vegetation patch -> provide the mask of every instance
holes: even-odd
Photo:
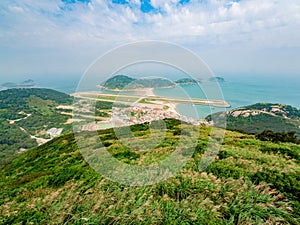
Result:
[[[43,224],[105,224],[109,223],[120,224],[259,224],[299,224],[300,220],[299,209],[299,163],[294,157],[288,156],[289,150],[297,152],[298,145],[291,143],[275,143],[267,141],[255,140],[253,135],[248,135],[235,132],[227,131],[225,139],[216,159],[206,171],[199,171],[198,165],[206,149],[211,128],[203,127],[198,131],[191,125],[184,125],[189,132],[192,138],[199,138],[192,158],[178,174],[160,183],[151,186],[139,187],[124,186],[111,181],[92,170],[79,152],[73,135],[69,134],[55,139],[39,147],[27,151],[6,165],[0,172],[0,224],[18,224],[22,223]],[[110,143],[107,149],[115,158],[125,163],[140,165],[149,165],[161,161],[171,153],[176,145],[178,136],[173,133],[182,123],[175,120],[166,120],[167,127],[166,138],[159,148],[141,152],[132,150],[118,141],[112,129],[97,132],[104,143]],[[90,131],[79,134],[93,146],[97,143]],[[148,132],[145,127],[140,126],[141,131],[135,126],[136,132]],[[278,149],[273,152],[266,149]],[[183,155],[187,149],[182,149]]]

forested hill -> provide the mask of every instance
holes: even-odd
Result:
[[[0,159],[1,157],[0,163],[8,157],[21,150],[22,151],[38,145],[38,142],[46,138],[46,131],[51,128],[57,127],[67,130],[71,127],[64,124],[70,116],[61,114],[61,112],[55,108],[59,105],[71,105],[73,100],[71,96],[63,93],[48,89],[32,88],[24,88],[20,89],[11,89],[0,91]]]
[[[254,136],[228,131],[216,159],[206,171],[198,171],[198,165],[205,151],[209,138],[210,128],[202,127],[200,131],[191,125],[180,125],[177,120],[166,120],[166,138],[155,148],[142,151],[135,151],[122,144],[116,137],[112,129],[98,132],[100,138],[106,147],[105,149],[115,158],[123,163],[142,166],[154,164],[165,159],[172,153],[178,144],[181,126],[186,126],[184,136],[198,139],[194,154],[183,169],[175,176],[161,183],[150,186],[140,187],[125,186],[109,180],[96,173],[83,158],[77,146],[72,134],[60,137],[20,155],[0,171],[0,224],[7,224],[219,224],[299,224],[300,219],[299,211],[300,188],[299,145],[291,143],[275,143],[256,140]],[[135,137],[141,138],[150,136],[149,125],[144,124],[131,127]],[[92,150],[100,148],[91,132],[79,133],[87,142]],[[178,154],[186,154],[188,149],[182,149]],[[96,155],[98,151],[90,151]],[[158,135],[155,131],[152,135]]]
[[[33,96],[40,98],[43,100],[47,100],[52,101],[58,104],[71,104],[73,100],[73,98],[67,94],[50,89],[38,88],[14,88],[16,89],[11,89],[0,91],[0,100],[1,106],[0,104],[1,109],[14,109],[18,110],[18,107],[22,108],[27,107],[28,111],[30,108],[27,103],[28,103],[28,97],[29,99],[32,95]]]
[[[253,105],[242,107],[237,109],[231,110],[225,113],[217,113],[213,115],[214,121],[216,126],[218,126],[218,118],[227,117],[227,129],[234,130],[238,130],[243,132],[254,133],[258,133],[262,132],[266,130],[270,130],[274,132],[288,132],[292,131],[296,132],[297,136],[300,137],[300,110],[291,106],[282,104],[258,103]],[[212,120],[212,116],[208,116],[206,119],[209,121]]]
[[[99,86],[103,87],[101,88],[110,89],[120,89],[118,90],[127,89],[148,88],[156,88],[173,87],[177,85],[173,82],[166,79],[161,78],[141,79],[137,79],[129,77],[125,75],[117,75],[109,79]]]

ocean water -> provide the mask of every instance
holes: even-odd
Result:
[[[280,77],[276,76],[272,77],[260,76],[247,76],[249,77],[241,76],[237,76],[235,77],[225,77],[225,82],[221,82],[219,83],[223,98],[216,98],[218,99],[227,101],[231,106],[228,110],[260,102],[273,103],[279,103],[291,105],[299,109],[300,107],[300,77],[292,76],[294,77]],[[203,118],[212,113],[225,110],[219,108],[199,105],[195,106],[187,104],[177,105],[177,110],[183,114],[192,117]],[[187,85],[182,87],[187,94],[191,97],[208,98],[202,89],[195,85]],[[157,95],[168,96],[174,96],[183,97],[182,90],[177,90],[181,88],[177,88],[173,89],[159,89],[154,91]],[[202,83],[202,88],[210,91],[209,96],[213,96],[213,88],[216,88],[216,84],[212,84],[212,82]],[[196,110],[198,115],[194,114]],[[215,91],[219,93],[219,90]]]
[[[155,95],[173,97],[186,97],[206,99],[218,99],[227,101],[231,105],[230,109],[253,104],[260,102],[279,103],[291,105],[299,109],[300,107],[300,76],[224,76],[226,82],[208,82],[201,84],[200,88],[196,85],[188,85],[167,89],[154,89]],[[70,94],[76,91],[81,76],[40,77],[33,78],[39,87],[43,87],[50,88]],[[180,104],[176,107],[178,111],[187,116],[199,118],[203,118],[211,113],[225,110],[219,108],[200,105]],[[80,91],[97,90],[95,81],[83,86]],[[1,79],[2,84],[11,80]]]

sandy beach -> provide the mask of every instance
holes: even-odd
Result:
[[[155,96],[154,92],[154,88],[143,88],[141,89],[134,89],[135,93],[140,96]]]

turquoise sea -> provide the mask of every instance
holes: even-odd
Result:
[[[224,96],[224,100],[231,104],[231,109],[252,104],[259,102],[264,102],[288,104],[300,109],[300,76],[237,76],[223,76],[226,82],[220,82],[219,84],[221,92]],[[39,77],[34,79],[39,87],[45,87],[55,89],[67,93],[75,93],[80,77],[78,76],[62,76],[60,77]],[[163,96],[179,97],[206,98],[205,94],[197,85],[187,85],[170,89],[157,89],[154,91],[156,95]],[[194,106],[185,104],[177,106],[178,111],[185,115],[195,117],[197,112],[198,118],[202,118],[213,112],[221,110],[217,108],[211,108],[207,106]],[[214,82],[208,82],[201,84],[203,89],[209,90],[209,96],[213,96],[214,88],[218,85]],[[93,82],[80,90],[97,90],[95,83]],[[2,83],[9,81],[9,80],[0,79]],[[218,99],[222,99],[218,94]]]
[[[230,109],[253,104],[260,102],[277,103],[288,104],[300,109],[300,77],[279,77],[249,76],[247,77],[243,76],[237,77],[225,77],[225,82],[219,83],[225,102],[226,101],[231,105]],[[202,118],[213,112],[222,111],[222,109],[212,107],[204,106],[180,105],[176,108],[183,114],[195,117],[195,113],[194,106],[198,114],[198,118]],[[195,85],[182,86],[184,90],[191,98],[205,98],[205,94]],[[160,89],[155,91],[156,95],[169,96],[179,96],[183,92],[178,88],[173,89]],[[207,89],[216,87],[216,85],[211,82],[201,84]]]

